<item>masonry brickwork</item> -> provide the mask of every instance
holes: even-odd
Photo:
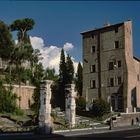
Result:
[[[132,112],[135,108],[139,108],[140,106],[140,60],[133,56],[133,52],[132,29],[132,21],[128,21],[113,25],[107,25],[99,29],[92,30],[81,33],[83,41],[83,95],[86,99],[87,102],[91,103],[93,100],[101,98],[109,102],[111,105],[114,111]]]
[[[34,86],[30,86],[16,85],[12,85],[12,92],[18,97],[16,102],[18,107],[25,110],[30,108],[30,106],[33,102],[33,96],[35,88]],[[8,84],[4,84],[5,87],[9,87],[9,85]]]

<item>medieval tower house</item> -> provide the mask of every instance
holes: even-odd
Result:
[[[133,56],[133,52],[132,29],[132,21],[128,20],[128,21],[113,25],[108,24],[101,28],[84,32],[82,33],[83,47],[83,95],[88,103],[90,103],[94,100],[100,98],[109,102],[111,106],[113,111],[132,112],[135,110],[133,109],[140,107],[140,60]]]

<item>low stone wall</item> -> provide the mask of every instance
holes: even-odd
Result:
[[[113,126],[116,127],[125,126],[129,126],[138,124],[138,119],[136,119],[140,117],[140,112],[135,112],[137,113],[121,113],[120,116],[117,116],[115,121],[114,119],[113,122]]]
[[[33,98],[32,97],[34,93],[35,87],[34,86],[30,86],[16,85],[12,85],[13,89],[12,88],[12,92],[16,94],[18,98],[17,101],[17,106],[21,108],[22,109],[29,109],[30,106],[33,102]],[[4,85],[5,87],[9,87],[9,85],[5,84]]]

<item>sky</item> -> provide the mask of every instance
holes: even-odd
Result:
[[[26,18],[30,18],[34,19],[35,23],[34,29],[28,32],[30,37],[33,48],[39,49],[42,55],[43,59],[42,61],[44,68],[48,67],[55,68],[58,74],[59,68],[60,52],[63,47],[66,54],[68,54],[72,57],[76,72],[76,68],[79,61],[82,62],[82,36],[79,34],[84,31],[91,30],[95,28],[99,28],[103,26],[103,24],[107,23],[114,24],[122,22],[131,19],[133,23],[133,39],[134,55],[140,58],[140,15],[140,2],[138,1],[98,1],[40,1],[11,1],[0,1],[0,20],[4,21],[8,25],[12,23],[14,20],[19,19]],[[16,41],[16,33],[13,33],[13,37]]]

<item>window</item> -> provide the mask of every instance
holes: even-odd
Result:
[[[118,77],[117,80],[118,85],[120,85],[122,80],[121,81],[121,77]]]
[[[95,51],[95,46],[92,46],[91,49],[91,53],[94,53]]]
[[[121,67],[121,61],[119,59],[118,64],[118,68]]]
[[[118,27],[115,28],[115,33],[118,33]]]
[[[28,107],[31,107],[31,102],[29,98],[28,101]]]
[[[88,63],[88,62],[84,57],[84,62]]]
[[[112,78],[110,78],[110,86],[114,86],[114,79]]]
[[[115,41],[115,47],[116,49],[119,48],[119,41]]]
[[[96,81],[95,80],[91,80],[90,83],[90,88],[96,88]]]
[[[92,35],[93,40],[95,37],[95,35]]]
[[[137,74],[137,81],[139,81],[139,74]]]
[[[92,73],[96,72],[96,69],[95,65],[91,65],[90,68],[90,72]]]
[[[109,62],[109,70],[113,70],[114,66],[114,63],[113,62]]]

